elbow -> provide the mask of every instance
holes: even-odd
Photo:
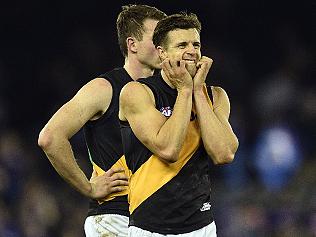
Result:
[[[223,165],[232,163],[234,159],[235,154],[231,152],[227,152],[222,154],[221,155],[213,156],[213,161],[215,165]]]
[[[213,160],[215,165],[223,165],[232,163],[235,157],[235,154],[238,148],[239,144],[237,137],[235,137],[234,142],[233,142],[228,146],[222,146],[214,156],[213,154]]]
[[[52,145],[53,143],[53,134],[47,128],[43,128],[40,133],[38,139],[38,146],[44,151],[48,151]]]
[[[180,147],[176,145],[172,145],[169,143],[153,143],[152,140],[148,140],[143,142],[148,149],[150,149],[153,154],[160,160],[166,163],[173,163],[177,161],[178,161],[180,152]]]
[[[211,150],[207,151],[207,152],[212,159],[215,165],[223,165],[232,163],[234,159],[237,148],[235,149],[234,147],[233,149],[228,147],[221,147],[223,148],[219,148],[215,153],[214,150],[210,151]]]
[[[178,161],[179,157],[179,152],[175,149],[170,149],[166,150],[168,149],[161,151],[160,150],[159,154],[157,154],[159,158],[165,162],[170,163],[176,163],[174,162]]]

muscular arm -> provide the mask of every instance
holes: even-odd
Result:
[[[230,106],[228,97],[226,93],[222,88],[218,87],[213,87],[212,90],[214,97],[214,101],[213,108],[211,108],[203,91],[202,88],[200,88],[194,92],[194,101],[197,113],[198,120],[201,130],[202,139],[204,144],[205,149],[212,159],[215,164],[223,164],[232,162],[235,153],[238,147],[238,140],[231,127],[228,120],[230,112]]]
[[[137,82],[131,82],[125,86],[121,92],[120,99],[120,120],[128,120],[128,121],[135,135],[144,145],[161,159],[168,162],[173,162],[177,161],[179,153],[184,141],[190,119],[190,115],[192,107],[192,89],[184,89],[178,90],[178,94],[176,102],[173,109],[172,115],[167,119],[155,108],[154,100],[149,88]]]
[[[112,95],[112,88],[110,83],[103,79],[98,78],[91,81],[81,88],[76,95],[56,112],[41,131],[39,136],[38,143],[59,175],[81,193],[86,196],[93,198],[101,198],[113,191],[112,187],[108,186],[112,179],[117,178],[118,173],[114,175],[113,171],[109,171],[103,178],[94,179],[90,182],[78,165],[75,160],[71,145],[69,141],[71,137],[79,131],[87,121],[96,119],[106,111],[111,101]]]

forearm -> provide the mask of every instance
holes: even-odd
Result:
[[[155,140],[156,141],[156,145],[160,151],[165,151],[170,158],[175,162],[178,158],[179,154],[186,136],[187,132],[188,125],[190,121],[190,116],[192,108],[192,89],[188,90],[183,90],[178,92],[178,96],[171,115],[169,119],[167,119],[160,129]]]
[[[89,196],[91,190],[91,186],[89,181],[84,173],[80,168],[75,160],[75,158],[69,141],[65,138],[56,136],[53,139],[53,135],[50,135],[49,142],[43,143],[45,142],[38,142],[52,165],[56,171],[61,177],[78,191],[85,196]]]
[[[230,163],[233,159],[238,146],[238,141],[229,124],[226,120],[226,122],[219,116],[214,111],[210,106],[203,91],[199,90],[194,92],[194,101],[198,120],[201,131],[201,134],[204,146],[208,154],[210,155],[216,165],[217,164]]]

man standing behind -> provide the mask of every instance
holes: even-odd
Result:
[[[109,235],[122,236],[127,236],[128,221],[127,182],[129,173],[123,153],[118,117],[118,104],[120,90],[125,84],[136,79],[153,75],[154,69],[159,68],[159,59],[158,54],[152,42],[153,31],[158,21],[166,16],[162,11],[146,5],[130,5],[122,8],[117,20],[117,29],[119,45],[125,60],[124,66],[108,72],[92,80],[82,87],[74,97],[60,108],[51,118],[40,133],[38,143],[41,147],[59,175],[82,194],[92,199],[90,203],[88,215],[85,224],[85,234],[92,237]],[[93,174],[90,182],[76,162],[69,139],[79,131],[83,127],[89,154],[93,167]]]
[[[160,21],[154,32],[153,41],[159,52],[160,58],[163,60],[161,74],[129,83],[121,90],[119,115],[121,122],[121,127],[124,150],[127,164],[132,173],[129,181],[130,191],[130,222],[129,237],[140,236],[164,236],[175,235],[191,237],[211,237],[216,236],[216,228],[211,212],[210,187],[210,168],[212,164],[224,164],[232,162],[238,146],[238,141],[228,121],[230,108],[228,96],[222,88],[213,86],[206,86],[205,81],[213,60],[201,55],[200,31],[202,26],[195,14],[183,14],[172,15]]]

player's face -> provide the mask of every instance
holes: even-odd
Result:
[[[156,26],[158,22],[157,20],[147,19],[144,23],[144,30],[143,37],[141,41],[138,41],[138,46],[137,53],[139,62],[145,65],[146,65],[152,69],[156,69],[160,68],[160,61],[157,49],[155,47],[152,41],[153,33]]]
[[[193,29],[179,29],[172,31],[168,32],[167,37],[166,46],[162,50],[160,55],[163,59],[167,57],[171,60],[175,60],[179,61],[181,60],[185,60],[187,69],[193,78],[197,71],[196,64],[200,60],[201,56],[201,50],[200,35],[196,29],[192,28]]]

